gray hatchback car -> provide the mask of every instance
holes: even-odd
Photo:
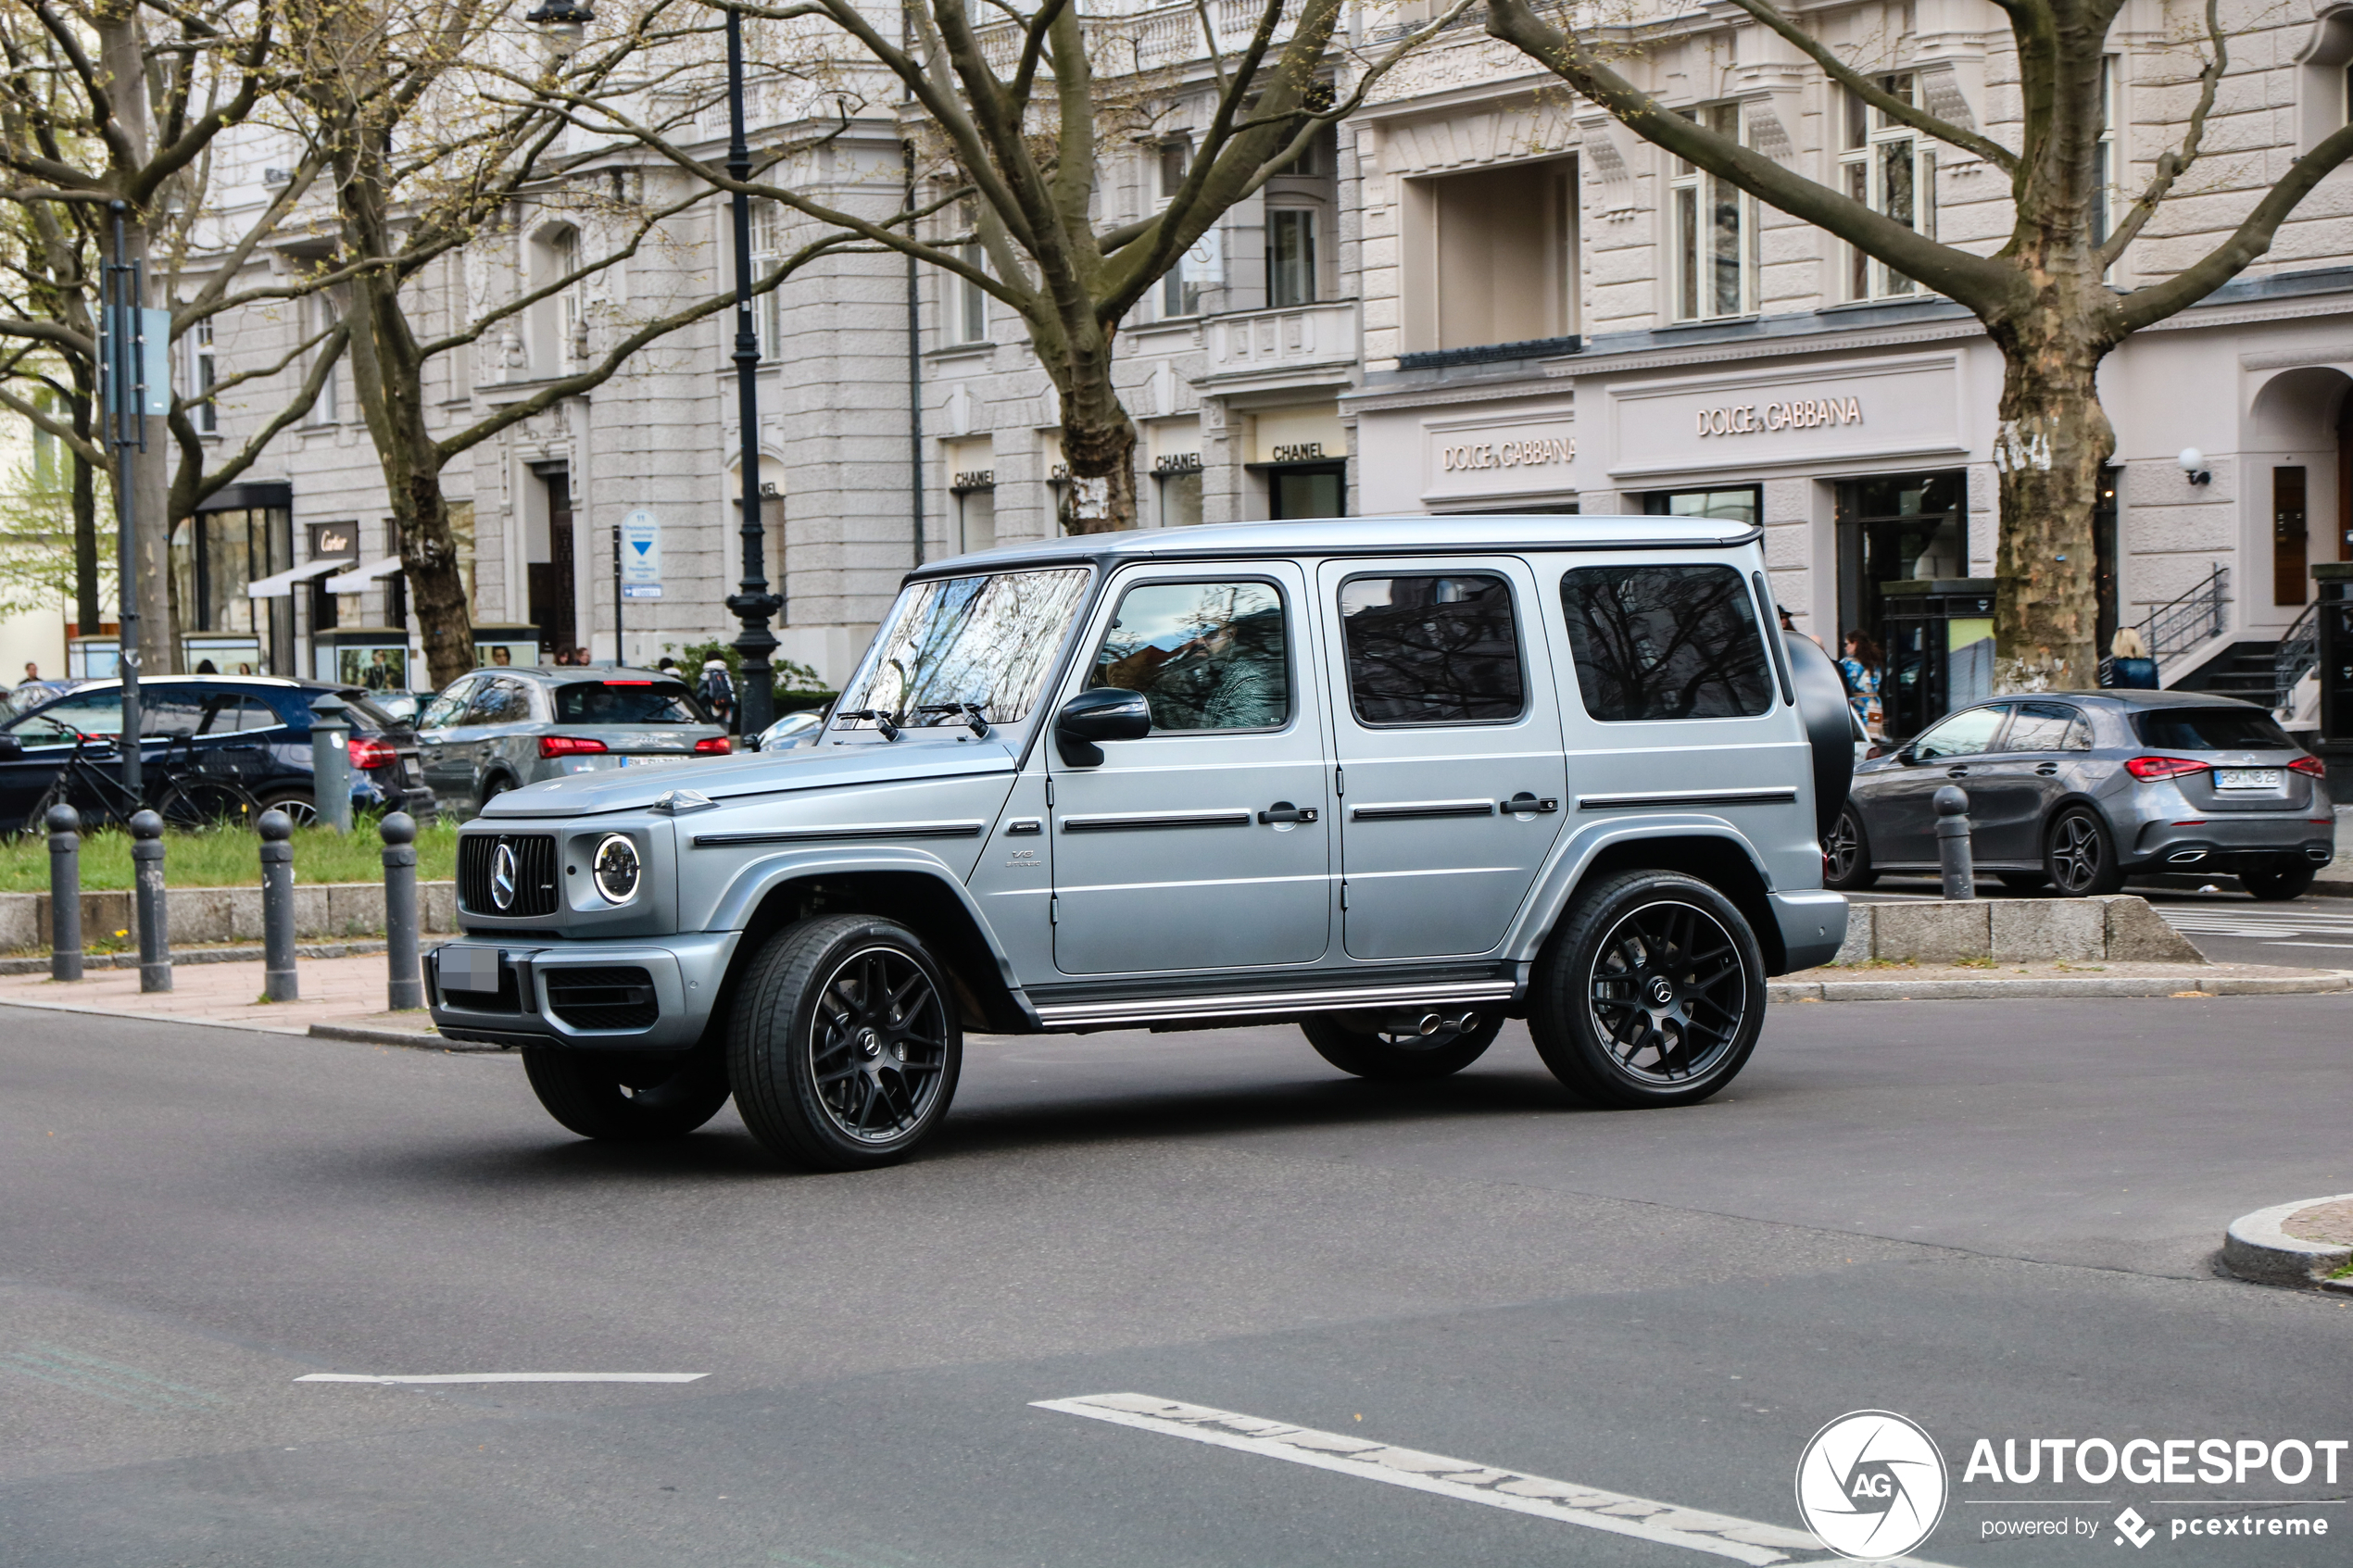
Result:
[[[471,816],[497,795],[524,785],[587,771],[690,762],[731,753],[726,729],[713,721],[686,685],[667,674],[629,669],[497,667],[475,671],[450,684],[426,706],[417,723],[423,776],[443,811]]]
[[[1933,870],[1937,863],[1932,797],[1940,786],[1957,784],[1969,797],[1973,860],[2015,889],[2053,886],[2070,896],[2114,893],[2130,874],[2232,872],[2259,899],[2291,899],[2305,891],[2334,855],[2334,814],[2323,783],[2325,765],[2296,745],[2266,709],[2196,691],[2059,692],[1982,702],[1948,716],[1892,754],[1857,766],[1845,809],[1825,841],[1827,885],[1849,891],[1871,886],[1881,872]]]

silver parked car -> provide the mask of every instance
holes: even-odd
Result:
[[[629,669],[489,667],[460,677],[428,702],[417,723],[424,780],[443,810],[469,816],[504,792],[549,779],[611,769],[680,764],[730,754],[730,740],[685,684],[666,674]]]
[[[1844,938],[1846,901],[1821,887],[1820,835],[1847,796],[1852,725],[1837,673],[1818,646],[1777,632],[1758,529],[1705,518],[1409,517],[1214,526],[1050,539],[926,565],[909,577],[816,745],[666,772],[571,776],[500,795],[459,833],[459,939],[439,948],[425,971],[436,1023],[447,1036],[516,1046],[548,1112],[584,1136],[636,1139],[690,1133],[733,1097],[751,1133],[783,1159],[836,1170],[901,1159],[937,1126],[956,1088],[964,1031],[1177,1030],[1290,1021],[1335,1069],[1375,1079],[1428,1080],[1469,1066],[1516,1016],[1554,1073],[1596,1104],[1690,1105],[1730,1083],[1759,1038],[1769,975],[1827,960]]]
[[[1933,871],[1937,863],[1932,797],[1939,787],[1954,784],[1969,796],[1972,859],[2015,889],[2052,886],[2070,896],[2113,893],[2132,875],[2171,872],[2233,873],[2259,899],[2286,899],[2303,893],[2334,854],[2334,813],[2323,783],[2325,765],[2296,745],[2265,709],[2196,691],[2054,692],[1979,703],[1946,717],[1895,752],[1856,767],[1847,804],[1826,842],[1826,881],[1831,888],[1866,889],[1884,872]]]

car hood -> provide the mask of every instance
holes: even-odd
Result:
[[[892,743],[824,746],[648,768],[583,772],[501,793],[484,807],[484,818],[535,818],[585,815],[650,808],[671,791],[691,791],[714,801],[885,783],[1013,771],[1017,759],[1005,746],[993,740],[908,740]]]

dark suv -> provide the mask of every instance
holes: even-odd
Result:
[[[156,676],[141,682],[143,757],[149,767],[170,766],[175,755],[195,752],[212,768],[230,772],[265,806],[284,809],[299,822],[314,817],[310,703],[332,691],[349,706],[354,806],[365,809],[404,809],[422,817],[433,811],[433,794],[423,786],[414,734],[374,705],[361,688],[269,677]],[[21,752],[0,755],[0,830],[25,831],[27,816],[77,743],[77,732],[101,744],[103,751],[85,750],[84,757],[114,755],[121,725],[120,682],[93,682],[0,724],[21,746]]]

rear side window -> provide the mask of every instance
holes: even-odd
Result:
[[[2133,714],[2134,730],[2145,746],[2164,750],[2300,749],[2269,714],[2258,709],[2216,707],[2147,710]]]
[[[2002,743],[2005,752],[2048,752],[2090,749],[2091,728],[2077,710],[2065,705],[2037,702],[2020,703]]]
[[[1589,715],[1604,722],[1759,716],[1771,707],[1771,675],[1753,601],[1739,571],[1723,565],[1580,567],[1565,574],[1562,588],[1567,629],[1583,700]]]
[[[524,722],[531,718],[528,695],[520,682],[505,679],[487,682],[477,691],[466,721],[469,724],[486,725]]]
[[[255,697],[240,694],[222,694],[210,696],[207,703],[207,713],[199,734],[209,735],[256,731],[283,727],[283,721],[275,710]]]
[[[648,681],[573,682],[554,688],[555,721],[560,724],[610,725],[709,724],[712,722],[683,684]]]
[[[1356,577],[1340,585],[1339,602],[1353,710],[1366,726],[1507,721],[1524,709],[1524,679],[1512,597],[1506,580],[1488,573]]]
[[[447,727],[459,723],[466,709],[467,700],[475,687],[476,676],[463,676],[430,701],[425,708],[419,721],[419,727],[435,729]]]

